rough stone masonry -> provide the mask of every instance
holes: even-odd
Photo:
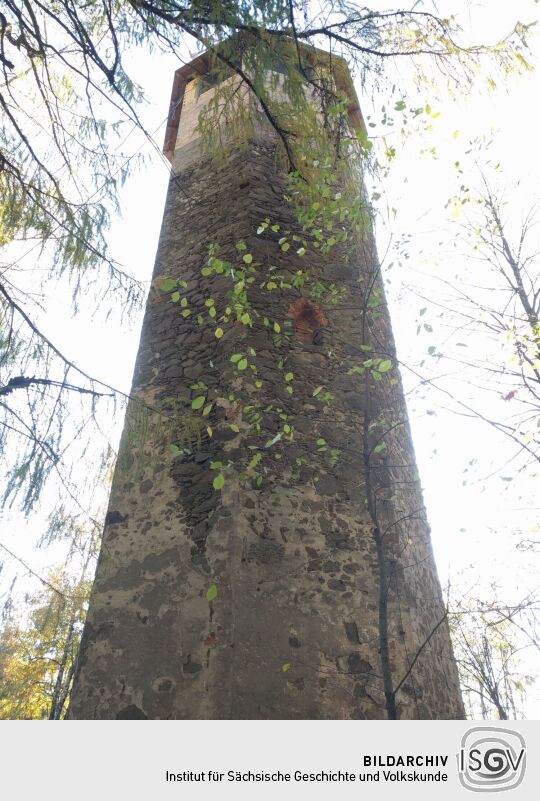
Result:
[[[457,674],[420,491],[401,384],[393,359],[392,380],[373,380],[369,371],[349,371],[367,357],[365,348],[394,357],[395,351],[372,235],[368,231],[346,254],[338,247],[309,258],[312,275],[341,288],[339,303],[322,306],[302,291],[269,293],[252,286],[253,326],[227,325],[220,340],[211,325],[195,325],[194,314],[184,317],[166,293],[153,289],[148,300],[133,383],[133,396],[127,416],[69,710],[71,719],[382,719],[388,716],[384,676],[391,678],[397,717],[404,719],[451,719],[464,717]],[[219,243],[222,258],[239,259],[234,245],[242,240],[262,271],[272,266],[288,274],[306,266],[293,249],[284,253],[273,232],[255,233],[265,217],[295,231],[295,217],[284,198],[286,175],[276,156],[276,140],[268,126],[260,125],[245,148],[232,146],[226,158],[216,162],[203,157],[196,127],[197,114],[212,95],[212,89],[197,97],[188,78],[203,65],[200,58],[177,72],[167,139],[173,163],[154,275],[183,279],[193,308],[203,307],[209,290],[221,309],[225,287],[220,277],[202,278],[209,243]],[[271,464],[265,451],[264,482],[241,481],[233,469],[219,492],[213,488],[213,461],[239,465],[250,445],[258,452],[244,407],[227,399],[236,379],[230,354],[255,350],[260,389],[243,379],[247,393],[273,407],[260,415],[272,430],[276,405],[294,428],[294,438]],[[288,393],[269,330],[259,322],[266,315],[290,327],[285,369],[294,375],[294,393]],[[216,401],[207,418],[189,414],[193,386],[201,381]],[[317,449],[321,439],[340,454],[336,461]]]

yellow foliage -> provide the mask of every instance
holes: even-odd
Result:
[[[89,593],[89,583],[85,581],[75,584],[62,571],[49,575],[50,586],[29,599],[30,612],[26,624],[10,623],[2,630],[0,640],[0,719],[48,719],[54,707],[56,719],[63,716],[85,612],[86,601]]]

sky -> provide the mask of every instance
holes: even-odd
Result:
[[[466,212],[455,219],[445,205],[462,181],[471,186],[480,184],[475,163],[491,174],[488,165],[501,165],[497,184],[504,190],[510,226],[519,224],[522,214],[538,199],[540,164],[537,154],[538,113],[536,100],[540,95],[540,78],[537,72],[498,83],[498,91],[489,91],[483,81],[469,94],[430,102],[440,113],[432,132],[411,136],[383,184],[378,231],[379,253],[385,253],[390,243],[389,263],[393,259],[392,243],[410,233],[409,258],[386,271],[393,324],[401,362],[411,365],[429,364],[428,347],[433,345],[445,352],[445,341],[455,321],[447,311],[440,312],[423,298],[442,300],[446,294],[442,281],[456,279],[473,285],[478,279],[478,264],[462,256],[466,249],[461,229]],[[448,401],[432,390],[408,396],[414,440],[440,578],[482,597],[490,597],[490,584],[497,583],[499,597],[514,602],[539,585],[538,555],[515,548],[522,535],[538,540],[538,477],[519,475],[511,483],[504,479],[513,470],[500,468],[515,451],[510,442],[487,425],[447,411]],[[495,39],[509,31],[517,17],[523,22],[538,18],[538,6],[531,1],[508,4],[483,4],[469,17],[473,33],[470,41]],[[485,408],[485,397],[464,382],[459,369],[451,366],[451,377],[443,385],[478,408]],[[540,719],[539,687],[528,692],[527,716]],[[490,357],[488,342],[467,342],[469,353],[474,350],[477,358]],[[539,674],[537,653],[532,650],[523,657],[529,673]],[[507,413],[499,393],[487,407],[495,416]],[[403,368],[404,385],[410,390],[419,382]],[[418,323],[427,322],[434,331],[416,333]],[[458,159],[463,163],[464,176],[458,176],[453,166]],[[463,155],[479,137],[484,141],[467,156]],[[446,372],[449,368],[443,359],[433,372]],[[436,146],[436,158],[420,152]],[[397,208],[397,214],[385,214],[385,208]],[[428,306],[428,312],[420,318],[420,308]],[[456,14],[462,4],[451,3]]]
[[[405,364],[418,366],[427,360],[430,345],[442,349],[452,321],[422,300],[419,294],[441,297],[440,279],[456,275],[467,280],[474,267],[462,254],[459,223],[444,206],[459,185],[454,164],[458,159],[471,168],[471,161],[502,163],[501,179],[515,219],[533,202],[540,177],[537,143],[540,72],[498,82],[498,91],[488,91],[484,78],[465,98],[457,90],[453,98],[442,89],[410,88],[405,102],[414,107],[428,104],[441,115],[432,121],[433,129],[426,132],[424,117],[414,126],[384,179],[379,176],[372,190],[378,194],[376,228],[400,359]],[[539,555],[516,549],[520,530],[538,539],[535,486],[532,478],[504,482],[496,471],[509,455],[508,442],[482,423],[453,413],[435,392],[416,392],[417,379],[403,368],[416,451],[441,582],[489,596],[492,581],[498,584],[500,597],[513,601],[538,584]],[[129,392],[141,318],[126,321],[86,313],[70,317],[59,294],[49,299],[42,326],[53,341],[73,343],[71,354],[80,367]],[[145,143],[141,152],[151,157],[146,168],[134,173],[121,192],[122,215],[114,221],[109,239],[112,253],[128,270],[146,282],[150,280],[159,233],[168,178],[168,165]],[[540,9],[534,0],[515,0],[511,3],[439,2],[439,12],[459,15],[470,41],[494,41],[510,31],[517,18],[526,23],[538,18]],[[128,69],[143,86],[147,100],[142,119],[161,147],[174,71],[179,65],[173,57],[139,51],[128,57]],[[42,531],[46,507],[27,522],[13,511],[4,517],[2,540],[41,573],[58,560],[58,550],[37,554],[32,545]],[[356,85],[364,116],[376,125],[370,131],[378,148],[384,137],[399,144],[400,136],[380,124],[383,105],[388,105],[387,86],[375,93]],[[526,713],[529,718],[540,718],[540,687],[533,687],[528,696]],[[462,386],[455,370],[450,386],[474,399],[474,388]],[[408,258],[400,261],[396,248],[404,236],[409,237]],[[423,321],[434,329],[416,334],[420,309],[429,306]],[[403,64],[395,78],[411,88],[412,76]],[[491,143],[463,157],[471,142],[483,138]],[[524,657],[528,672],[540,673],[532,654]],[[369,5],[385,9],[388,4],[374,2]],[[436,146],[435,157],[424,152]],[[495,478],[482,480],[495,470]]]
[[[473,280],[476,265],[462,257],[460,219],[454,220],[444,206],[461,181],[478,182],[471,170],[456,182],[453,166],[473,140],[481,136],[493,142],[488,149],[472,154],[481,166],[489,161],[503,164],[501,182],[516,220],[536,200],[540,166],[536,153],[538,115],[535,100],[539,95],[540,80],[537,72],[527,76],[511,79],[505,89],[489,93],[483,88],[443,104],[433,101],[431,106],[442,114],[434,124],[435,130],[427,135],[411,136],[384,183],[378,229],[379,253],[383,252],[404,234],[411,234],[408,263],[391,267],[386,273],[389,283],[387,290],[392,306],[393,325],[402,361],[416,365],[425,357],[429,346],[444,341],[448,320],[433,309],[428,309],[426,319],[434,329],[433,333],[416,334],[419,312],[426,304],[415,292],[429,294],[439,279],[448,279],[455,275]],[[474,421],[445,419],[425,415],[422,421],[413,414],[417,455],[426,468],[422,471],[439,558],[456,558],[449,527],[457,531],[472,518],[474,527],[497,526],[506,501],[500,494],[495,504],[480,497],[476,486],[457,487],[463,480],[462,470],[471,457],[479,459],[485,467],[492,459],[501,460],[507,446],[504,438],[493,438],[492,431]],[[529,19],[527,10],[537,11],[535,3],[513,3],[510,11],[497,4],[497,14],[490,14],[486,5],[477,26],[495,38],[509,28],[514,15]],[[420,151],[435,145],[438,149],[437,159],[421,155]],[[389,220],[384,218],[385,205],[398,210]],[[433,469],[440,470],[444,480],[432,481]],[[404,380],[409,387],[416,382],[403,371]],[[438,459],[431,458],[435,441],[438,446]],[[460,504],[451,502],[459,491]],[[444,531],[439,543],[438,531]],[[457,448],[456,433],[460,434]]]

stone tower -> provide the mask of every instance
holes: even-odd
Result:
[[[197,124],[220,88],[204,54],[176,72],[165,144],[172,169],[151,291],[146,311],[127,416],[90,606],[79,656],[69,715],[72,719],[450,719],[463,717],[458,679],[422,501],[390,325],[370,224],[334,245],[326,231],[316,246],[285,196],[290,189],[278,134],[247,91],[242,94],[254,123],[242,144],[224,128],[225,154],[217,160],[206,156]],[[311,71],[321,66],[346,103],[349,131],[363,129],[357,98],[345,63],[313,49],[301,50]],[[356,201],[366,209],[360,179]],[[238,75],[222,78],[238,89]],[[331,196],[338,217],[340,192]]]

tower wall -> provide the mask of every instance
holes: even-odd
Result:
[[[306,268],[306,258],[282,249],[275,233],[255,234],[265,217],[294,232],[299,227],[284,197],[286,176],[280,164],[272,131],[264,129],[244,148],[231,148],[225,160],[215,163],[203,157],[198,141],[181,130],[156,259],[155,275],[184,279],[193,314],[184,318],[168,295],[153,288],[147,305],[132,390],[140,402],[130,404],[111,496],[97,572],[81,648],[69,714],[70,718],[213,719],[375,719],[387,717],[381,655],[382,636],[400,718],[452,719],[463,716],[458,680],[426,523],[386,305],[370,227],[350,246],[308,256],[311,275],[342,290],[337,304],[312,303],[320,311],[319,324],[297,312],[307,292],[301,288],[269,291],[258,286],[273,266],[280,275]],[[218,340],[211,320],[198,327],[194,318],[210,294],[222,308],[227,285],[221,276],[202,277],[209,243],[220,243],[220,257],[238,261],[237,242],[244,241],[258,271],[251,292],[253,327],[229,323]],[[263,403],[258,439],[248,424],[249,409],[230,398],[241,387],[246,396]],[[291,333],[283,366],[276,363],[275,332],[261,322],[266,315]],[[367,355],[383,354],[393,362],[393,368],[377,380],[369,369],[351,372],[351,365],[363,365]],[[250,445],[253,453],[262,453],[261,484],[240,477]],[[214,405],[206,417],[190,411],[196,383],[203,382]],[[259,437],[274,437],[280,408],[294,436],[264,449]],[[254,349],[257,374],[238,372],[229,357]],[[222,490],[213,489],[216,460],[228,465]],[[380,605],[387,606],[385,635]]]

